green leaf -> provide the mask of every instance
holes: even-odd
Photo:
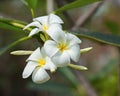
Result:
[[[118,26],[117,22],[113,21],[105,21],[105,24],[106,26],[112,34],[118,35],[120,30],[119,28],[119,24]]]
[[[9,30],[13,31],[24,32],[22,29],[12,25],[1,22],[0,23],[0,28]]]
[[[31,82],[29,82],[27,86],[29,90],[30,89],[40,91],[47,91],[57,93],[64,93],[65,92],[66,93],[71,91],[69,87],[64,84],[60,82],[51,81],[51,80],[47,82],[39,85]]]
[[[98,0],[77,0],[73,2],[65,5],[62,7],[54,11],[54,13],[58,13],[71,9],[79,7],[82,7],[89,4],[93,3],[97,1],[100,1]]]
[[[0,28],[5,29],[12,30],[12,31],[25,32],[23,29],[27,24],[25,22],[18,20],[11,19],[7,18],[0,18]],[[27,28],[26,30],[31,31],[31,28]]]
[[[73,73],[69,68],[65,67],[63,68],[59,68],[59,70],[71,83],[72,84],[75,86],[77,86],[78,82],[78,81],[74,74]]]
[[[23,25],[26,25],[26,23],[22,21],[13,19],[5,18],[0,18],[0,22],[9,23],[7,24],[12,24],[13,22],[16,23]]]
[[[116,36],[111,34],[107,34],[98,32],[94,32],[84,31],[79,31],[75,32],[71,32],[74,34],[78,36],[78,37],[82,37],[90,39],[98,42],[107,44],[115,46],[120,47],[120,36]]]
[[[35,11],[37,6],[38,0],[22,0],[24,4],[28,6],[30,9],[33,17],[35,17]]]
[[[27,37],[29,36],[21,38],[7,46],[3,48],[0,48],[0,55],[1,55],[15,46],[20,43],[31,38],[32,37]]]
[[[110,60],[108,61],[110,62],[106,62],[108,63],[104,65],[99,72],[98,72],[94,75],[90,75],[89,78],[91,80],[95,80],[93,81],[98,80],[99,80],[104,78],[110,74],[111,74],[112,71],[117,67],[119,63],[117,59],[112,59]]]

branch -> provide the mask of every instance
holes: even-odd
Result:
[[[64,11],[63,14],[70,23],[68,24],[71,26],[75,25],[74,24],[74,21],[72,19],[66,11]],[[63,0],[55,0],[58,6],[58,7],[62,7],[64,4]]]
[[[93,17],[93,15],[103,2],[97,2],[93,4],[92,4],[90,9],[84,14],[77,19],[79,20],[76,20],[76,22],[72,29],[73,31],[77,29],[78,29],[78,27],[82,26],[92,15]]]
[[[52,0],[47,0],[47,12],[48,14],[52,12],[54,9],[54,1]]]
[[[96,92],[93,87],[92,87],[87,79],[83,74],[83,73],[80,72],[76,70],[75,72],[80,82],[86,93],[86,96],[98,96]]]

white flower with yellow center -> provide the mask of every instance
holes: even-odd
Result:
[[[43,83],[49,80],[50,78],[50,77],[46,71],[46,70],[50,70],[52,72],[56,70],[56,68],[57,68],[48,56],[47,57],[43,48],[40,50],[40,48],[37,48],[30,56],[27,60],[28,63],[27,64],[23,72],[22,77],[24,78],[28,78],[32,73],[32,78],[33,82],[38,83]]]
[[[36,18],[33,19],[33,22],[24,27],[24,30],[31,26],[34,26],[36,28],[32,29],[32,30],[29,35],[30,36],[34,36],[32,35],[36,34],[41,31],[46,32],[49,36],[53,36],[54,32],[58,32],[56,31],[59,30],[62,28],[60,24],[64,23],[63,22],[60,17],[56,16],[58,15],[51,14],[47,16],[43,16]]]
[[[59,36],[58,34],[54,34],[56,35],[55,39],[54,37],[53,40],[49,40],[45,42],[44,47],[45,51],[48,56],[52,58],[52,60],[57,67],[61,67],[66,66],[69,64],[70,64],[70,59],[71,59],[76,62],[79,60],[80,54],[80,48],[79,44],[81,43],[81,40],[77,37],[75,35],[68,33],[64,33],[63,31],[59,33]]]

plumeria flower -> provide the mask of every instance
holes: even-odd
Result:
[[[52,60],[57,67],[61,67],[66,66],[69,64],[70,64],[70,59],[71,59],[76,62],[79,60],[80,54],[80,48],[79,44],[81,43],[81,40],[77,37],[75,35],[68,33],[64,33],[63,31],[59,33],[59,36],[58,34],[54,34],[56,35],[55,39],[54,37],[53,40],[49,40],[45,42],[44,47],[45,51],[48,56],[52,58]]]
[[[40,48],[37,48],[29,57],[26,61],[28,62],[23,72],[22,77],[24,78],[28,78],[32,73],[32,78],[33,82],[38,83],[43,83],[49,80],[50,78],[50,77],[46,71],[46,70],[50,70],[52,72],[56,70],[56,68],[57,68],[48,56],[47,57],[43,48],[40,50]]]
[[[54,36],[51,34],[55,34],[53,33],[58,31],[56,30],[60,30],[62,28],[61,25],[63,22],[60,17],[56,16],[58,15],[51,14],[47,16],[43,16],[36,18],[33,19],[33,22],[24,27],[23,31],[24,30],[27,29],[29,27],[33,26],[36,28],[33,28],[29,35],[30,36],[32,36],[36,34],[41,31],[45,32],[50,36]]]

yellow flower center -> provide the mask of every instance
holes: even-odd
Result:
[[[60,43],[57,47],[59,48],[61,52],[66,51],[64,50],[68,50],[68,44],[62,43]]]
[[[41,67],[45,65],[46,64],[46,60],[42,58],[38,60],[38,65]]]
[[[48,30],[48,26],[47,25],[43,25],[43,29],[44,31]]]

